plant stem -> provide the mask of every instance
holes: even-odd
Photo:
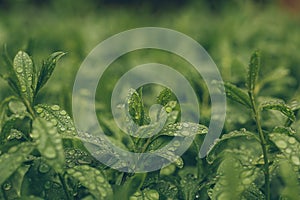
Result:
[[[257,126],[262,149],[264,162],[264,170],[263,168],[265,179],[265,192],[266,200],[270,200],[270,178],[269,165],[269,161],[267,151],[267,144],[264,133],[263,133],[261,125],[259,112],[258,112],[254,97],[253,92],[248,92],[251,102],[252,106],[252,110],[254,115],[255,121]]]
[[[73,198],[72,197],[72,196],[69,192],[68,188],[65,182],[64,178],[62,174],[58,173],[59,178],[61,183],[62,183],[62,186],[65,192],[67,199],[70,200],[75,199]]]

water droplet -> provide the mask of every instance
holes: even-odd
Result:
[[[56,119],[52,119],[50,120],[53,125],[56,126],[57,126],[58,122]]]
[[[24,70],[20,67],[19,67],[16,69],[17,73],[22,73],[23,71]]]
[[[100,182],[98,183],[102,183],[106,180],[101,176],[97,176],[96,179],[96,181]]]
[[[53,182],[53,188],[57,188],[57,189],[61,187],[61,185],[59,183]]]
[[[289,143],[291,144],[295,144],[296,143],[296,139],[294,137],[290,137],[288,140]]]
[[[244,185],[248,185],[251,184],[252,180],[251,182],[251,179],[247,178],[244,178],[242,181],[242,182]]]
[[[89,189],[94,190],[96,189],[96,185],[94,184],[89,184]]]
[[[55,105],[51,106],[51,108],[53,111],[57,111],[61,109],[60,108],[58,105]]]
[[[68,113],[64,110],[63,110],[61,111],[60,112],[61,115],[66,115]]]
[[[41,173],[45,173],[49,172],[50,168],[47,164],[43,163],[39,166],[39,172]]]
[[[179,125],[175,127],[177,128],[175,129],[181,130],[182,128],[183,127]]]
[[[24,92],[26,92],[26,86],[22,85],[21,87],[21,91]]]
[[[3,184],[3,189],[7,191],[11,189],[12,187],[13,186],[9,183],[7,182]]]
[[[62,132],[66,131],[66,128],[62,126],[60,129]]]
[[[289,154],[293,151],[289,148],[288,148],[284,151]]]
[[[46,148],[44,152],[45,157],[50,158],[48,159],[52,159],[56,157],[57,156],[56,152],[54,148],[49,146],[49,147]]]
[[[40,136],[38,131],[34,130],[33,130],[31,134],[31,137],[34,139],[40,138],[38,137]]]
[[[279,148],[283,148],[283,149],[287,147],[287,143],[285,141],[281,140],[275,142],[276,144]]]
[[[17,151],[18,149],[18,147],[16,146],[14,146],[10,148],[8,152],[9,153],[13,153]]]
[[[181,135],[185,136],[189,136],[189,132],[187,131],[183,131],[182,130]]]
[[[186,128],[190,127],[189,126],[189,124],[187,123],[183,123],[182,126]]]
[[[45,189],[50,189],[51,187],[51,182],[50,181],[46,181],[45,186],[44,184]]]
[[[295,156],[292,156],[291,158],[292,162],[296,165],[300,165],[300,161],[299,157]]]

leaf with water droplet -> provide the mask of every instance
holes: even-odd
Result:
[[[130,89],[128,94],[127,101],[125,104],[126,111],[128,112],[127,117],[128,117],[132,120],[138,125],[143,125],[144,123],[144,116],[145,118],[144,111],[144,107],[143,100],[141,94],[142,96],[141,92],[140,95],[136,90],[132,89]]]
[[[213,189],[212,194],[212,199],[240,199],[244,191],[252,184],[253,184],[257,177],[261,176],[260,172],[258,168],[244,168],[238,159],[230,156],[226,156],[222,161],[218,168],[217,173],[218,174],[217,181]]]
[[[174,136],[185,137],[189,137],[197,135],[207,134],[208,133],[208,129],[206,126],[199,124],[188,122],[179,122],[181,123],[170,124],[165,127],[159,134],[159,135]]]
[[[30,167],[26,165],[22,165],[9,177],[3,185],[4,188],[6,183],[6,188],[4,192],[5,196],[7,196],[10,198],[16,198],[16,199],[21,197],[21,189],[24,178],[24,176],[28,170],[29,168]],[[8,186],[10,187],[7,187]]]
[[[155,189],[159,194],[160,199],[180,199],[179,196],[179,183],[178,185],[179,179],[178,181],[177,177],[171,176],[169,177],[160,177],[159,181],[149,187],[151,189]]]
[[[251,56],[249,65],[248,70],[246,82],[246,86],[247,86],[249,92],[253,92],[255,88],[256,83],[258,76],[259,71],[261,63],[260,62],[260,51],[256,50],[257,51],[253,52],[252,56]]]
[[[293,135],[295,135],[296,131],[291,127],[278,126],[276,127],[272,130],[272,132],[281,133],[292,136]]]
[[[206,160],[211,164],[217,159],[221,158],[227,154],[229,155],[232,154],[238,156],[240,160],[244,162],[244,163],[251,164],[252,162],[252,158],[259,157],[260,157],[261,153],[262,153],[260,147],[259,148],[260,141],[258,137],[254,134],[245,130],[241,130],[239,131],[235,131],[225,134],[219,139],[215,141],[208,153]]]
[[[93,159],[89,154],[84,151],[81,150],[76,148],[67,148],[69,149],[65,149],[65,155],[67,166],[68,167],[74,167],[76,165],[87,165],[92,163]]]
[[[112,197],[112,189],[110,185],[103,175],[100,171],[87,165],[82,165],[80,166],[76,166],[67,170],[67,173],[74,178],[79,181],[85,187],[89,189],[89,191],[95,198],[100,200],[105,199],[111,199]]]
[[[27,158],[27,157],[32,151],[35,147],[32,143],[27,142],[23,142],[25,143],[22,143],[12,147],[13,149],[14,147],[13,151],[10,151],[1,155],[0,158],[0,172],[1,170],[0,177],[0,185],[4,183],[4,181],[14,173],[21,165]]]
[[[175,95],[174,94],[169,88],[164,88],[166,89],[163,89],[160,93],[157,98],[157,103],[163,106],[166,106],[170,101],[174,101],[177,100]]]
[[[199,189],[199,180],[192,174],[188,173],[184,178],[183,176],[180,182],[181,187],[181,191],[182,191],[184,196],[183,199],[194,199]]]
[[[13,63],[14,70],[17,78],[18,79],[19,93],[22,98],[30,103],[34,102],[33,101],[34,95],[34,90],[35,86],[33,80],[31,79],[30,81],[30,77],[34,76],[33,62],[27,53],[23,52],[24,51],[19,51],[15,57]]]
[[[67,138],[73,138],[73,136],[77,135],[77,133],[73,122],[71,118],[67,113],[66,111],[62,109],[57,105],[53,105],[51,106],[43,104],[40,104],[34,107],[37,113],[40,117],[45,119],[53,124],[57,129],[58,133],[62,135],[62,137]]]
[[[144,189],[144,190],[136,192],[134,195],[129,198],[129,200],[159,200],[159,194],[156,190]]]
[[[61,52],[56,52],[52,54],[51,54],[43,63],[37,76],[38,77],[36,85],[36,93],[38,93],[41,88],[45,85],[51,76],[59,59],[67,53]]]
[[[265,102],[260,105],[260,109],[263,110],[275,110],[279,111],[284,115],[290,119],[293,123],[296,119],[295,115],[291,108],[283,102],[281,101],[267,101],[269,102]]]
[[[230,83],[224,83],[225,90],[226,94],[226,96],[232,100],[241,104],[247,107],[248,108],[252,108],[252,105],[250,99],[248,95],[245,91]]]
[[[270,140],[274,142],[274,143],[280,150],[287,160],[289,160],[292,165],[298,169],[300,169],[300,144],[298,140],[295,137],[280,133],[270,133],[269,136]]]
[[[13,100],[9,102],[8,105],[9,108],[12,113],[17,114],[22,114],[27,112],[27,111],[26,107],[23,102],[17,100]]]
[[[283,159],[279,161],[279,173],[281,177],[281,181],[283,181],[284,188],[281,190],[280,195],[282,199],[297,200],[300,198],[299,187],[299,183],[297,178],[298,172],[295,172],[292,168],[291,164],[286,160],[283,160]]]
[[[49,122],[42,118],[37,117],[33,122],[32,128],[33,126],[33,128],[31,136],[36,142],[37,143],[37,147],[43,157],[47,160],[48,164],[52,166],[57,172],[61,171],[63,167],[65,162],[63,149],[61,136],[58,134],[57,130],[53,125],[53,124]]]

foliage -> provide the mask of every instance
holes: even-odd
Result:
[[[12,9],[7,10],[0,8],[0,42],[9,44],[9,49],[4,48],[2,52],[3,56],[0,60],[0,75],[4,81],[0,81],[0,186],[0,199],[128,199],[132,200],[157,199],[299,199],[300,136],[299,103],[300,94],[299,90],[300,64],[298,51],[300,47],[299,30],[299,16],[291,16],[276,5],[253,4],[248,1],[240,2],[233,0],[227,5],[216,1],[209,1],[210,11],[201,0],[182,6],[176,12],[154,8],[141,10],[134,8],[118,9],[91,5],[91,1],[71,3],[67,1],[54,1],[39,8],[40,17],[31,18],[37,8],[23,0],[21,6],[16,3],[3,3]],[[112,158],[114,153],[101,138],[87,133],[77,131],[72,118],[71,97],[71,89],[76,71],[86,54],[100,41],[115,33],[134,27],[149,26],[161,26],[174,29],[187,34],[199,41],[215,60],[225,81],[225,92],[229,100],[225,125],[222,135],[211,147],[207,156],[201,160],[198,156],[198,152],[207,133],[210,116],[210,103],[209,94],[204,83],[189,66],[185,61],[163,52],[149,50],[132,52],[115,61],[102,79],[104,83],[96,94],[96,108],[99,121],[109,139],[115,144],[126,150],[134,152],[151,152],[167,145],[174,136],[181,137],[195,135],[195,139],[187,152],[180,157],[175,155],[174,148],[160,156],[173,163],[157,171],[137,174],[120,172],[103,165],[96,158]],[[127,110],[134,123],[126,127],[131,135],[124,134],[116,125],[110,114],[110,93],[120,74],[141,62],[161,62],[174,67],[188,79],[195,90],[200,101],[201,118],[199,124],[180,122],[180,106],[171,90],[157,86],[146,86],[128,91],[128,101],[122,108]],[[115,168],[120,169],[127,165],[122,160],[110,159]],[[91,154],[84,145],[91,147],[102,147],[101,151]],[[69,54],[59,51],[45,57],[48,53],[58,49],[66,49]],[[254,51],[246,68],[250,51],[254,48],[258,48],[262,51]],[[153,103],[162,105],[158,109],[148,110]],[[138,138],[134,136],[148,136],[160,130],[156,135],[149,138]],[[54,69],[59,59],[63,67]]]

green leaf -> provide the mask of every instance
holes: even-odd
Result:
[[[28,155],[31,153],[35,146],[31,143],[29,143],[25,142],[27,143],[22,143],[18,145],[11,147],[8,152],[3,154],[0,158],[0,172],[1,170],[0,177],[0,185],[1,185],[21,166],[24,161],[26,161]]]
[[[5,195],[6,196],[12,199],[17,199],[21,197],[21,189],[24,178],[24,176],[28,170],[29,166],[24,165],[20,167],[19,167],[15,173],[7,179],[3,185],[3,187],[6,187],[7,189],[8,190],[3,190],[3,191]],[[11,189],[8,189],[9,187]]]
[[[14,70],[19,83],[18,85],[19,87],[19,93],[23,99],[28,101],[29,103],[33,103],[34,93],[34,89],[35,87],[33,79],[34,74],[33,63],[31,59],[27,53],[20,51],[19,51],[15,57],[13,63]]]
[[[250,61],[248,69],[247,77],[246,81],[246,85],[248,89],[249,92],[253,92],[255,88],[255,85],[257,80],[260,67],[260,51],[255,51],[252,55]]]
[[[249,187],[245,189],[242,194],[242,200],[256,199],[257,200],[265,200],[265,197],[261,190],[259,189],[255,183],[252,183],[252,184],[248,186]]]
[[[13,100],[8,103],[8,107],[13,114],[21,114],[21,115],[27,112],[27,109],[23,102],[17,100]]]
[[[131,196],[129,200],[159,200],[159,194],[156,190],[152,190],[147,189],[137,192],[132,196]]]
[[[187,122],[179,122],[181,123],[170,124],[165,127],[159,134],[160,135],[173,136],[186,137],[198,135],[207,134],[208,132],[208,128],[205,126],[204,125]]]
[[[144,107],[142,97],[138,92],[133,89],[132,89],[129,91],[127,103],[125,105],[130,116],[127,117],[129,117],[139,126],[144,124]]]
[[[161,177],[159,181],[149,188],[154,189],[157,191],[158,191],[160,199],[178,199],[179,188],[178,183],[175,177],[174,176],[170,177]]]
[[[225,134],[218,140],[215,143],[210,149],[206,158],[207,162],[211,164],[217,159],[227,155],[226,154],[238,157],[244,164],[249,164],[251,165],[254,161],[255,158],[259,158],[261,156],[260,141],[258,137],[254,134],[245,130],[240,130],[242,131],[235,131]]]
[[[184,198],[182,199],[193,200],[194,200],[199,189],[199,180],[192,174],[187,174],[186,176],[181,179],[180,183],[182,192],[183,192]]]
[[[169,88],[165,88],[165,89],[161,91],[157,98],[157,103],[161,105],[166,106],[168,102],[176,100],[176,97],[175,96]]]
[[[296,119],[295,115],[291,108],[283,102],[281,101],[267,101],[269,102],[265,102],[260,105],[260,109],[263,110],[275,110],[279,111],[284,115],[290,119],[290,120],[294,122]]]
[[[146,174],[142,173],[137,173],[139,174],[135,174],[131,177],[127,177],[127,179],[125,183],[124,184],[117,187],[116,187],[115,191],[114,195],[115,194],[114,198],[117,199],[128,199],[137,192],[139,192],[142,186],[146,176]]]
[[[59,59],[67,53],[61,52],[56,52],[52,54],[44,61],[40,70],[38,73],[38,77],[36,89],[36,93],[45,85],[51,76]]]
[[[62,135],[62,137],[67,138],[71,138],[77,135],[77,133],[73,122],[71,118],[67,113],[66,111],[62,109],[57,105],[53,105],[51,106],[43,104],[40,104],[34,107],[38,115],[48,121],[52,123],[57,129],[58,133]]]
[[[233,157],[228,156],[223,160],[218,169],[217,174],[219,175],[218,178],[217,182],[214,187],[212,193],[212,199],[241,199],[242,194],[255,180],[258,176],[258,169],[253,169],[244,168],[240,162],[236,159]]]
[[[247,107],[248,108],[252,108],[252,105],[249,97],[247,93],[241,89],[234,85],[230,83],[224,83],[225,90],[226,94],[226,96],[232,100],[241,104]]]
[[[270,140],[274,142],[275,145],[279,148],[282,153],[291,164],[298,169],[300,169],[300,144],[298,140],[295,137],[280,133],[270,133],[269,136]]]
[[[176,151],[177,151],[180,145],[184,146],[186,142],[187,143],[189,142],[185,141],[191,138],[186,137],[182,139],[183,138],[176,139],[175,137],[169,144],[169,140],[171,137],[166,138],[166,136],[162,136],[164,137],[159,137],[154,140],[148,145],[147,150],[148,151],[152,153],[155,153],[156,155],[173,163],[179,168],[182,168],[184,164],[184,163],[181,157],[177,155]],[[165,145],[169,145],[168,148],[162,149],[160,148],[165,147]]]
[[[294,172],[290,163],[286,160],[281,160],[279,163],[279,173],[281,176],[283,182],[284,188],[281,192],[281,197],[282,199],[297,200],[300,198],[299,189],[299,183],[297,177],[298,173]]]
[[[112,197],[112,189],[110,185],[100,171],[87,165],[83,165],[81,166],[76,166],[73,168],[68,169],[67,172],[69,175],[73,177],[81,183],[84,187],[88,188],[90,192],[94,197],[96,199],[102,200],[103,199],[111,199]]]
[[[84,165],[91,164],[93,160],[94,160],[92,156],[90,156],[87,152],[80,150],[82,149],[72,148],[67,148],[69,149],[65,149],[65,155],[67,166],[68,167],[70,168],[75,166],[76,165]]]
[[[64,165],[65,161],[62,142],[61,136],[58,133],[56,127],[54,127],[52,123],[45,120],[45,119],[37,117],[33,122],[32,128],[33,126],[33,128],[31,136],[36,142],[37,143],[37,147],[43,157],[45,157],[49,165],[50,165],[58,172],[62,171],[61,170]]]

